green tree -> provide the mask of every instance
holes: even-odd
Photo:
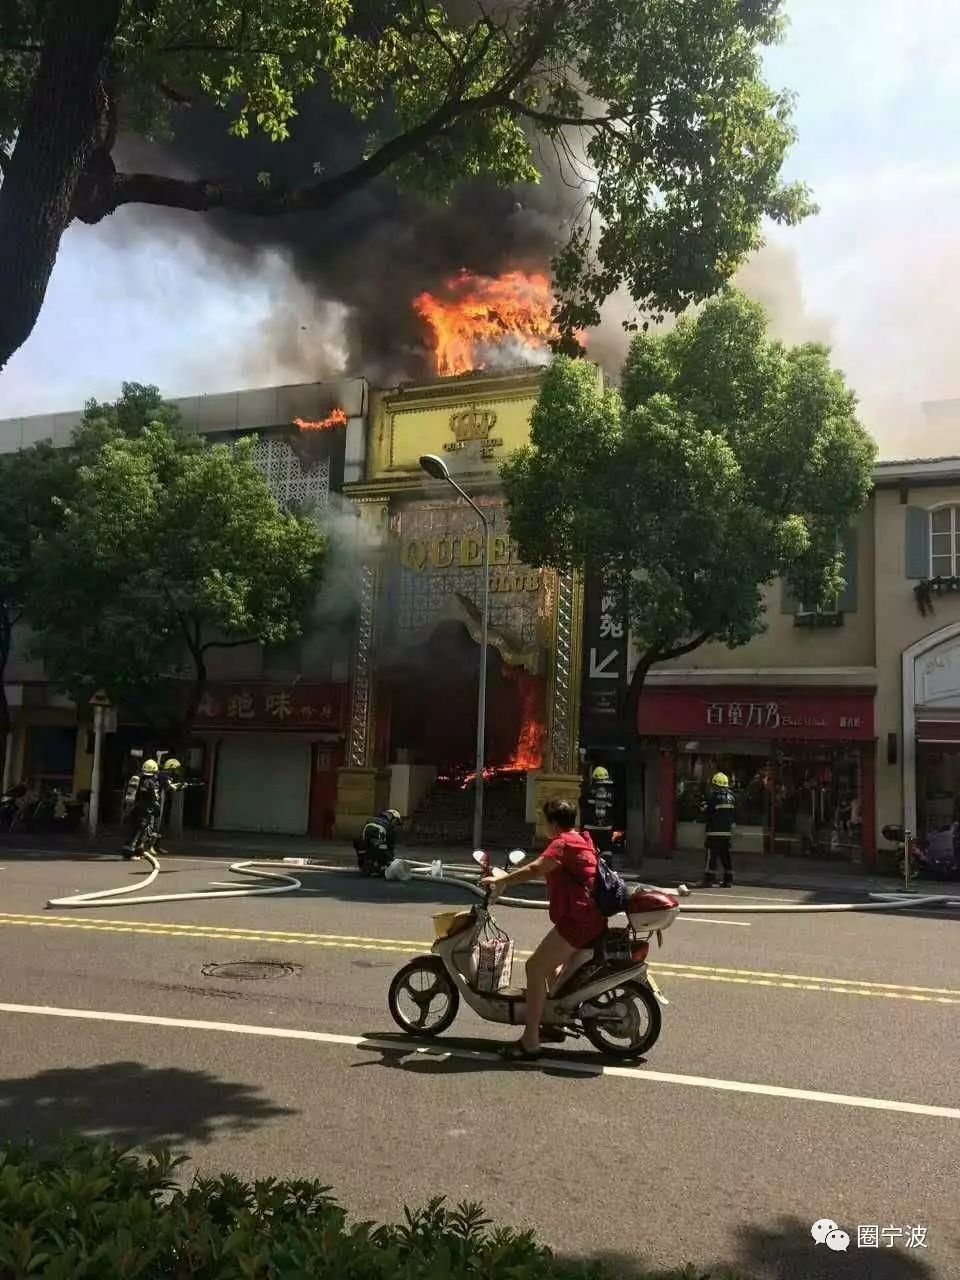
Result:
[[[804,601],[823,601],[842,589],[843,535],[868,498],[876,446],[856,418],[856,401],[823,346],[812,344],[789,348],[769,339],[762,308],[731,289],[666,334],[635,337],[623,371],[621,391],[600,387],[595,367],[560,357],[549,371],[533,414],[530,446],[514,454],[503,467],[512,531],[527,562],[601,575],[632,635],[637,659],[622,706],[622,731],[630,748],[631,810],[639,809],[640,742],[637,733],[637,708],[650,667],[686,654],[709,641],[737,648],[764,630],[763,588],[777,577],[785,578]],[[633,823],[632,849],[639,850],[640,834]]]
[[[0,750],[10,729],[10,717],[5,680],[16,628],[23,617],[33,574],[34,550],[39,532],[55,528],[61,517],[61,510],[56,500],[69,482],[69,468],[62,453],[47,442],[11,453],[0,454]]]
[[[38,542],[27,614],[35,633],[33,644],[51,680],[81,700],[102,687],[116,703],[129,706],[150,725],[181,743],[194,719],[207,683],[207,656],[213,649],[257,643],[278,644],[299,634],[316,598],[326,544],[312,519],[280,510],[253,458],[254,439],[212,446],[180,430],[170,414],[137,426],[156,394],[150,389],[126,387],[124,399],[116,407],[91,406],[78,436],[75,478],[58,527]]]
[[[782,184],[779,171],[793,136],[790,98],[765,85],[760,52],[781,34],[783,0],[687,0],[685,4],[628,0],[519,0],[512,4],[451,0],[445,5],[416,0],[192,0],[3,0],[0,56],[0,369],[29,335],[38,317],[63,232],[75,218],[93,225],[128,203],[201,211],[226,209],[262,218],[297,212],[324,215],[339,201],[384,174],[440,199],[460,180],[483,175],[505,184],[538,180],[544,154],[565,154],[583,186],[584,208],[553,263],[560,294],[557,317],[564,332],[597,322],[600,301],[624,284],[643,310],[674,310],[714,292],[758,244],[761,218],[793,222],[811,208],[803,186]],[[281,186],[263,171],[240,183],[118,170],[113,156],[118,133],[160,137],[189,105],[203,99],[224,109],[226,126],[241,139],[257,129],[279,143],[287,137],[303,94],[317,88],[359,122],[364,139],[352,163],[335,173],[305,172],[299,184]]]

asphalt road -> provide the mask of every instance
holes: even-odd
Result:
[[[755,889],[697,894],[655,955],[655,971],[668,999],[663,1035],[645,1063],[614,1071],[593,1051],[559,1049],[541,1068],[506,1067],[489,1058],[490,1043],[512,1033],[482,1023],[463,1008],[439,1055],[396,1041],[385,994],[393,970],[431,938],[431,914],[463,900],[452,887],[360,881],[354,874],[310,874],[301,892],[271,897],[46,910],[49,898],[129,883],[143,873],[117,861],[23,855],[0,848],[0,1133],[46,1135],[67,1127],[128,1142],[164,1140],[189,1153],[194,1169],[322,1178],[359,1217],[388,1218],[435,1195],[482,1200],[494,1217],[536,1231],[563,1255],[614,1259],[624,1277],[640,1266],[735,1267],[763,1279],[810,1280],[823,1276],[951,1280],[960,1274],[960,1063],[960,913],[708,916],[701,904],[816,901],[816,895]],[[224,862],[168,859],[154,892],[202,890],[229,877]],[[534,945],[546,922],[540,912],[503,908],[497,913],[524,950]],[[925,1228],[925,1248],[895,1236],[893,1247],[857,1248],[858,1227]],[[286,966],[277,978],[244,981],[216,975],[209,966],[268,960]],[[810,1225],[831,1218],[853,1237],[846,1254],[813,1244]]]

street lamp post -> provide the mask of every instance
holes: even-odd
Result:
[[[420,467],[433,478],[447,482],[474,511],[481,521],[483,532],[482,602],[481,615],[481,642],[478,689],[475,779],[475,797],[472,840],[474,849],[482,848],[483,807],[484,803],[485,735],[487,688],[489,615],[490,609],[490,553],[491,531],[490,520],[480,507],[452,477],[445,461],[440,456],[427,454],[420,457]]]

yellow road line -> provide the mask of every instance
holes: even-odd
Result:
[[[118,920],[99,917],[92,919],[64,916],[0,913],[0,926],[70,929],[91,932],[226,941],[270,943],[342,950],[358,950],[408,954],[430,950],[428,941],[236,928],[224,926]],[[665,961],[650,965],[656,975],[731,984],[903,1000],[941,1004],[960,1004],[960,990],[945,988],[928,988],[851,979],[738,969]],[[516,954],[522,959],[530,953],[520,951]]]
[[[873,988],[879,990],[893,990],[960,997],[960,989],[919,987],[902,984],[881,983],[857,979],[849,980],[841,978],[748,970],[690,964],[666,962],[669,967],[683,970],[723,975],[781,979],[797,982],[828,983]]]
[[[666,966],[658,965],[650,968],[660,977],[676,978],[783,989],[868,997],[950,1005],[960,1005],[960,996],[954,997],[919,994],[908,988],[897,990],[878,989],[879,984],[844,983],[839,985],[827,980],[803,982],[775,980],[771,978],[759,978],[737,977],[722,974],[682,971]]]
[[[318,940],[331,941],[340,944],[359,943],[380,945],[393,950],[429,950],[431,943],[421,940],[372,938],[364,936],[319,934],[311,932],[278,931],[209,925],[197,925],[166,922],[120,920],[98,916],[94,918],[66,916],[0,913],[0,924],[31,924],[36,923],[65,928],[99,928],[106,931],[140,932],[171,935],[242,938],[312,943]]]

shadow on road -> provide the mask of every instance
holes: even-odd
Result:
[[[852,1238],[847,1252],[832,1252],[824,1245],[815,1245],[810,1233],[810,1224],[791,1217],[783,1217],[769,1225],[745,1224],[738,1228],[731,1257],[711,1262],[697,1262],[690,1272],[690,1280],[724,1280],[730,1275],[758,1280],[922,1280],[947,1280],[956,1274],[956,1265],[927,1260],[928,1249],[907,1249],[900,1246],[858,1249],[856,1225],[841,1224]],[[563,1261],[601,1263],[619,1280],[678,1280],[677,1272],[672,1270],[654,1271],[638,1256],[615,1252],[598,1252],[586,1258],[565,1257]],[[691,1239],[688,1250],[695,1255],[696,1241]]]
[[[207,1072],[169,1068],[154,1068],[138,1062],[113,1062],[90,1067],[49,1069],[32,1076],[0,1080],[0,1139],[32,1138],[44,1140],[69,1132],[114,1141],[122,1145],[145,1145],[155,1143],[208,1143],[223,1131],[243,1132],[297,1112],[274,1104],[252,1085],[223,1080]]]
[[[378,1044],[360,1044],[359,1049],[371,1055],[370,1060],[356,1065],[354,1069],[377,1066],[424,1076],[509,1072],[553,1076],[573,1081],[602,1079],[604,1065],[612,1061],[591,1050],[578,1051],[551,1046],[544,1049],[544,1057],[535,1064],[502,1061],[498,1054],[499,1047],[508,1041],[475,1038],[449,1037],[434,1041],[418,1041],[402,1034],[371,1031],[365,1034]],[[642,1066],[648,1060],[641,1058],[630,1061],[630,1066]],[[553,1065],[550,1059],[561,1060],[564,1066]],[[472,1052],[476,1057],[462,1056]]]

